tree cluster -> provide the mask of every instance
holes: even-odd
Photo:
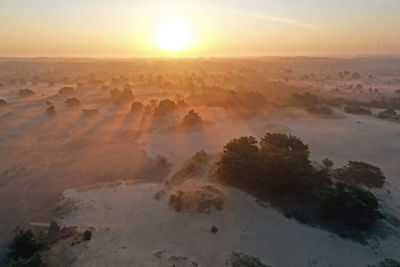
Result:
[[[382,216],[378,209],[379,205],[376,197],[370,192],[361,187],[382,187],[385,179],[380,169],[367,163],[350,161],[348,165],[336,170],[332,170],[333,162],[329,160],[324,160],[324,167],[318,168],[313,165],[309,158],[310,154],[308,146],[295,136],[275,133],[266,133],[259,143],[254,137],[241,137],[230,141],[225,146],[216,170],[219,181],[240,188],[275,204],[286,203],[288,199],[295,199],[295,206],[281,205],[281,208],[298,214],[306,210],[312,214],[308,217],[317,218],[317,222],[336,223],[348,228],[359,230],[369,230]]]

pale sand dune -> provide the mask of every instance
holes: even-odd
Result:
[[[338,237],[331,233],[304,225],[287,218],[269,206],[265,207],[260,206],[253,197],[232,188],[220,187],[228,197],[223,211],[212,210],[211,214],[187,213],[178,213],[168,206],[168,195],[160,200],[154,200],[154,194],[162,188],[159,184],[125,184],[115,187],[105,187],[83,192],[69,190],[63,195],[77,201],[79,209],[73,212],[60,222],[66,225],[77,225],[83,230],[93,225],[95,229],[92,240],[69,248],[66,253],[57,254],[63,243],[59,244],[53,248],[54,257],[65,260],[75,259],[70,266],[173,266],[196,266],[190,262],[195,261],[200,266],[223,266],[233,250],[261,257],[264,263],[273,266],[365,266],[381,258],[398,256],[399,240],[392,236],[385,240],[377,239],[371,240],[369,245],[363,245]],[[218,227],[218,233],[211,233],[210,228],[214,225]],[[187,260],[172,260],[173,256],[187,257]],[[159,258],[153,254],[161,251]]]
[[[225,208],[221,211],[213,211],[210,215],[193,213],[176,213],[167,204],[168,195],[157,202],[153,196],[163,187],[158,184],[141,184],[125,185],[106,187],[83,192],[69,190],[63,195],[78,201],[80,209],[72,213],[60,222],[66,225],[77,225],[83,230],[92,225],[96,228],[92,241],[67,249],[67,255],[75,260],[73,266],[173,266],[189,266],[193,260],[201,266],[223,266],[232,251],[239,251],[260,257],[264,263],[273,266],[365,266],[376,263],[381,259],[389,257],[395,258],[399,256],[400,239],[394,234],[384,238],[376,237],[368,240],[368,245],[363,245],[328,232],[299,223],[292,219],[288,219],[272,208],[259,206],[253,197],[234,189],[222,187],[228,198]],[[383,211],[396,216],[400,216],[400,183],[399,179],[400,169],[396,164],[400,152],[400,128],[398,124],[369,117],[348,115],[348,119],[334,120],[308,118],[286,119],[266,121],[255,120],[242,123],[227,119],[201,132],[194,132],[179,134],[173,132],[151,133],[143,141],[145,150],[151,155],[160,153],[167,156],[176,168],[186,159],[201,149],[211,152],[221,151],[223,145],[231,138],[246,135],[261,136],[260,128],[264,125],[281,125],[288,128],[310,145],[312,158],[319,161],[326,157],[333,159],[337,167],[349,160],[363,160],[380,166],[387,176],[387,183],[383,189],[373,191],[381,200]],[[188,258],[181,261],[170,260],[174,255]],[[218,227],[218,233],[214,234],[209,229],[214,225]],[[160,258],[152,255],[160,251]],[[214,116],[222,115],[213,110]]]

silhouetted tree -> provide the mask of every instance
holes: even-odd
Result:
[[[375,196],[371,193],[355,186],[342,183],[336,183],[334,189],[330,190],[328,194],[324,195],[324,199],[321,204],[320,211],[323,218],[330,221],[337,221],[349,226],[364,230],[369,230],[376,221],[384,216],[378,210],[379,206],[378,201]]]
[[[202,124],[202,119],[199,114],[194,111],[195,110],[190,110],[185,116],[183,119],[182,124],[182,126],[191,128],[189,127],[201,126]]]
[[[371,188],[372,187],[382,188],[385,181],[385,177],[381,169],[375,166],[368,163],[357,161],[349,161],[348,164],[341,168],[337,169],[337,179],[343,180],[343,181],[359,185],[364,185]]]

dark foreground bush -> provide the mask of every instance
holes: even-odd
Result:
[[[7,267],[44,267],[46,266],[43,259],[43,258],[40,252],[36,253],[31,257],[26,259],[24,258],[19,258],[15,260],[13,260],[9,263],[8,263]]]
[[[331,172],[332,162],[328,162],[328,166],[318,169],[311,164],[309,157],[309,148],[299,138],[290,135],[266,133],[259,143],[254,137],[242,137],[232,140],[225,145],[220,159],[217,163],[216,175],[220,182],[229,184],[249,192],[280,207],[285,213],[307,222],[322,224],[338,224],[358,231],[369,229],[382,216],[378,210],[379,206],[377,200],[373,194],[358,187],[357,184],[361,183],[371,186],[383,186],[384,178],[378,167],[365,163],[353,162],[341,169]],[[333,184],[330,173],[335,173],[336,177],[346,181],[350,184],[339,183]]]
[[[14,260],[18,259],[19,258],[28,258],[32,257],[35,253],[39,252],[43,247],[43,244],[37,240],[37,239],[31,230],[20,230],[12,242],[9,246],[10,251],[9,253],[9,257]]]
[[[342,183],[336,183],[334,188],[330,189],[323,197],[323,200],[320,206],[320,212],[324,219],[331,221],[344,223],[346,225],[354,227],[363,230],[367,230],[371,228],[374,222],[382,217],[381,213],[378,211],[379,205],[375,196],[371,193],[355,186]]]
[[[44,266],[44,262],[41,255],[40,251],[45,247],[40,241],[39,242],[31,230],[20,230],[19,232],[9,246],[9,250],[8,256],[10,261],[7,267],[40,267]]]

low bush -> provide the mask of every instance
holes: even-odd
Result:
[[[81,106],[81,104],[80,100],[75,97],[71,97],[73,98],[70,98],[65,101],[65,105],[68,107],[77,107]]]
[[[364,107],[359,105],[354,104],[350,104],[346,106],[345,106],[344,110],[345,112],[350,114],[365,115],[371,115],[372,113],[369,108]]]
[[[22,97],[33,96],[35,94],[32,90],[28,89],[20,89],[18,94],[20,94],[18,95]]]

